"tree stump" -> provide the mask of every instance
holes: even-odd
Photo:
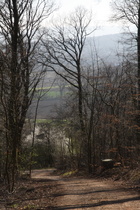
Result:
[[[102,166],[106,169],[108,169],[113,168],[114,164],[114,161],[111,159],[103,159],[102,162]]]

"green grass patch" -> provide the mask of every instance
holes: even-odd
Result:
[[[36,122],[38,124],[42,124],[45,123],[43,124],[47,123],[51,123],[53,121],[50,119],[37,119]]]
[[[37,208],[33,205],[30,204],[26,206],[25,205],[23,209],[26,210],[32,210]]]
[[[66,172],[63,174],[61,175],[65,177],[67,176],[71,176],[74,175],[79,171],[77,170],[73,170],[75,171],[70,171]]]

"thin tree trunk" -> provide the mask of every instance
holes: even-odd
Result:
[[[137,127],[138,125],[137,134],[137,144],[140,145],[140,2],[139,0],[139,4],[138,17],[138,36],[137,40],[138,44],[137,42],[138,56],[138,69],[137,76],[138,84],[137,82],[138,87],[137,96],[137,113],[138,111],[137,116]]]

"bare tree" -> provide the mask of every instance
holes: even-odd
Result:
[[[74,13],[73,13],[61,23],[60,24],[62,25],[54,25],[54,29],[51,31],[47,33],[47,38],[45,39],[49,40],[49,42],[44,39],[45,40],[42,40],[43,49],[42,62],[43,62],[45,66],[47,62],[47,67],[54,71],[63,78],[71,85],[77,90],[78,116],[80,129],[83,134],[85,133],[85,128],[83,116],[83,98],[82,75],[82,71],[83,73],[82,64],[82,56],[83,50],[87,36],[91,34],[95,29],[90,31],[89,33],[88,28],[91,21],[91,15],[88,11],[81,7],[78,7]]]
[[[38,45],[40,41],[41,36],[37,36],[38,31],[41,26],[42,21],[46,18],[52,13],[53,9],[53,4],[51,1],[39,0],[36,1],[32,0],[19,1],[15,0],[8,0],[6,1],[2,0],[0,3],[0,26],[1,48],[0,52],[1,54],[1,61],[2,67],[0,72],[1,76],[1,93],[0,97],[3,108],[4,116],[5,133],[6,141],[6,151],[5,174],[5,178],[8,183],[8,190],[13,192],[15,180],[15,175],[17,174],[20,154],[21,139],[23,126],[25,121],[26,115],[28,108],[31,103],[34,93],[36,87],[41,78],[43,72],[45,71],[41,69],[41,66],[37,65],[37,57]]]
[[[113,20],[118,21],[125,21],[125,23],[128,23],[135,26],[137,31],[135,36],[137,43],[137,92],[136,96],[137,104],[137,114],[136,118],[137,124],[137,141],[139,145],[140,131],[139,133],[140,127],[140,0],[123,0],[115,1],[113,0],[112,6],[114,10]],[[132,34],[135,35],[135,33]]]

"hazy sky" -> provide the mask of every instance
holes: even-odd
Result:
[[[56,1],[60,8],[57,13],[61,15],[65,15],[71,12],[73,12],[76,7],[80,6],[84,6],[86,9],[91,10],[92,10],[93,18],[92,24],[93,26],[97,25],[100,29],[95,32],[95,35],[101,35],[114,33],[118,33],[121,31],[121,27],[116,23],[111,23],[109,20],[110,17],[112,12],[110,5],[111,0],[56,0]]]

